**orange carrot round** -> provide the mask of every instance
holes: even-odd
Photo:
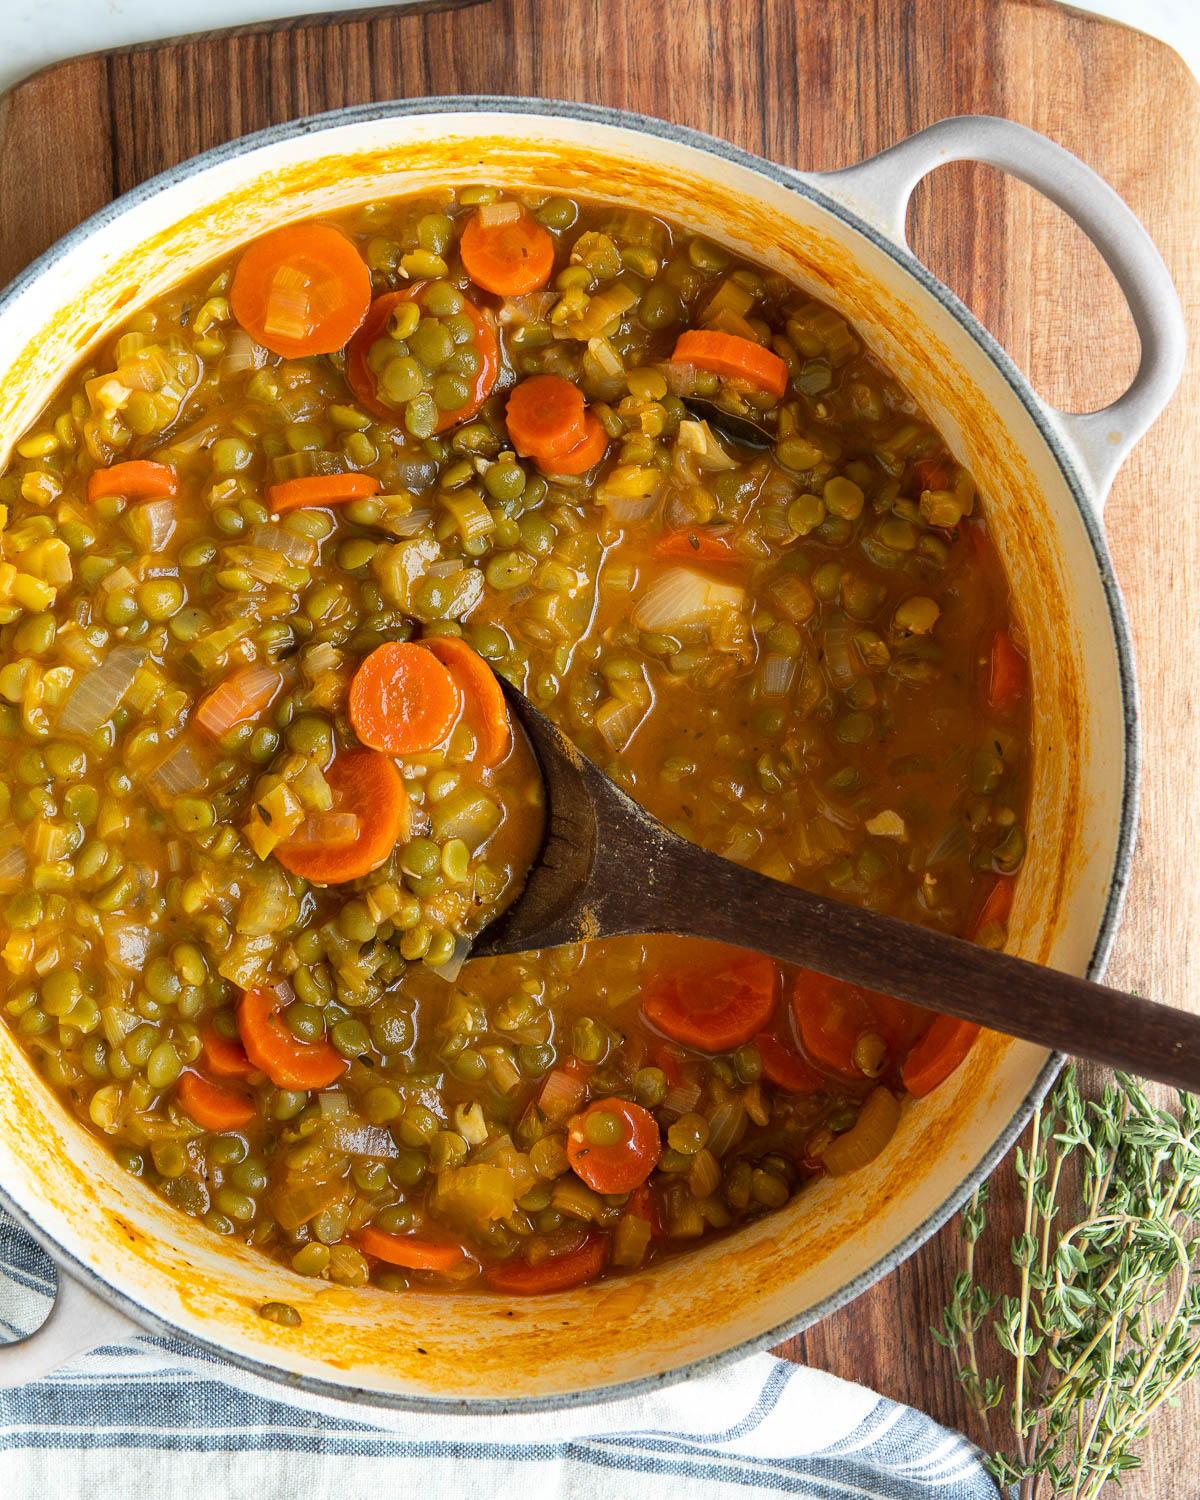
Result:
[[[117,495],[134,500],[144,500],[177,494],[178,485],[177,472],[169,466],[150,460],[129,460],[92,473],[88,479],[87,495],[90,502]]]
[[[986,697],[988,712],[998,717],[1005,717],[1012,713],[1025,693],[1026,662],[1007,631],[999,630],[992,636],[989,651]]]
[[[617,1097],[595,1100],[568,1123],[567,1158],[572,1169],[593,1190],[602,1194],[619,1194],[631,1192],[645,1182],[661,1158],[662,1142],[659,1127],[653,1116],[642,1106]],[[615,1142],[597,1143],[589,1137],[589,1123],[606,1116],[618,1122],[620,1134]]]
[[[547,473],[561,475],[576,475],[585,473],[603,458],[607,449],[608,437],[601,422],[589,411],[585,416],[585,435],[579,443],[557,458],[539,464]]]
[[[465,1252],[460,1244],[427,1240],[413,1235],[389,1234],[373,1226],[365,1226],[357,1237],[358,1247],[368,1256],[411,1270],[440,1272],[454,1268],[465,1259]]]
[[[244,992],[238,1011],[238,1029],[248,1057],[279,1088],[302,1091],[327,1087],[346,1070],[348,1064],[328,1042],[305,1043],[294,1037],[278,1013],[281,1006],[280,996],[270,989],[258,988]]]
[[[504,759],[511,745],[511,732],[507,706],[498,679],[485,660],[459,637],[443,636],[432,638],[422,643],[450,672],[463,696],[464,712],[476,735],[481,759],[486,766],[494,766]]]
[[[235,1130],[249,1123],[258,1114],[255,1101],[243,1092],[213,1083],[194,1073],[186,1072],[180,1077],[176,1091],[176,1097],[182,1109],[199,1125],[208,1130],[220,1132]]]
[[[230,290],[230,306],[237,321],[258,343],[287,359],[339,351],[362,323],[370,305],[370,271],[354,244],[339,230],[330,225],[310,222],[277,229],[251,244],[237,263]]]
[[[349,718],[359,738],[365,744],[393,755],[421,754],[443,743],[462,709],[462,696],[450,671],[426,646],[409,643],[388,642],[374,649],[359,667],[350,685]]]
[[[426,282],[381,295],[372,302],[364,322],[346,348],[345,377],[359,402],[374,415],[389,423],[396,423],[399,410],[380,399],[374,373],[369,364],[370,349],[385,334],[393,311],[401,302],[416,301],[420,306]],[[493,325],[468,299],[464,299],[463,313],[470,319],[474,329],[473,344],[480,357],[480,368],[473,381],[469,399],[461,408],[440,412],[433,431],[439,433],[468,420],[479,411],[495,385],[499,363],[499,350]]]
[[[654,543],[655,556],[662,558],[679,558],[716,563],[739,563],[747,560],[735,549],[728,530],[709,526],[698,526],[694,528],[681,528],[666,532]]]
[[[779,400],[785,395],[788,379],[787,364],[770,349],[740,336],[715,330],[689,330],[680,335],[671,356],[672,362],[691,365],[725,377],[738,380],[767,392]]]
[[[750,1040],[767,1026],[774,1013],[780,990],[779,974],[773,962],[763,956],[747,954],[720,968],[663,977],[642,1000],[643,1013],[652,1024],[672,1039],[709,1052],[728,1051]]]
[[[549,467],[555,459],[563,458],[587,438],[585,418],[586,406],[583,394],[575,384],[564,377],[553,375],[535,375],[520,382],[510,394],[506,408],[506,422],[510,440],[519,456],[534,458],[539,464]]]
[[[534,1295],[564,1291],[592,1280],[599,1276],[608,1262],[609,1242],[607,1235],[593,1234],[576,1250],[531,1264],[521,1259],[515,1259],[485,1268],[484,1278],[494,1290],[514,1295]]]
[[[475,212],[463,230],[459,246],[463,266],[472,281],[487,290],[501,296],[523,295],[540,289],[548,283],[554,268],[555,244],[552,235],[522,207],[517,213],[496,223],[488,209]]]
[[[777,1036],[767,1031],[754,1036],[754,1045],[761,1059],[763,1075],[768,1081],[787,1092],[796,1093],[808,1093],[818,1091],[827,1086],[824,1079],[809,1065],[801,1055]]]
[[[400,839],[407,836],[410,819],[409,801],[398,768],[390,757],[368,748],[340,751],[324,774],[333,794],[332,814],[355,813],[358,825],[354,834],[333,839],[307,836],[303,827],[273,850],[276,858],[289,871],[319,885],[341,884],[372,872],[385,862]]]
[[[803,1046],[809,1058],[821,1067],[861,1082],[865,1076],[854,1055],[859,1041],[870,1033],[883,1039],[889,1057],[901,1058],[921,1031],[931,1013],[891,997],[814,971],[799,970],[793,982],[791,1004]]]
[[[203,1056],[209,1071],[219,1077],[248,1077],[258,1071],[250,1061],[240,1040],[223,1037],[210,1022],[201,1027],[200,1033]]]
[[[913,1046],[903,1065],[902,1080],[909,1093],[917,1098],[929,1093],[955,1071],[968,1054],[980,1030],[978,1025],[953,1017],[938,1015],[927,1032]]]
[[[339,504],[376,494],[381,488],[380,481],[372,476],[358,472],[347,472],[339,474],[304,476],[269,486],[267,493],[269,504],[276,514],[304,507],[322,507]]]

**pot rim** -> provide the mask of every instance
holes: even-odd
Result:
[[[605,125],[664,140],[715,157],[805,196],[888,256],[953,317],[1001,373],[1042,437],[1079,513],[1099,577],[1115,647],[1122,704],[1124,761],[1118,832],[1108,897],[1086,970],[1087,978],[1099,979],[1112,947],[1128,881],[1136,830],[1141,756],[1133,646],[1127,617],[1094,502],[1056,432],[1047,408],[1010,356],[967,306],[909,250],[860,217],[822,185],[824,175],[785,167],[701,130],[638,113],[584,102],[497,95],[463,95],[379,101],[298,117],[215,146],[151,177],[102,207],[51,245],[0,291],[0,314],[92,235],[159,193],[238,156],[327,130],[388,119],[443,114],[503,114]],[[895,1269],[940,1229],[988,1177],[1014,1144],[1066,1061],[1062,1053],[1050,1053],[1021,1104],[973,1169],[907,1237],[849,1283],[799,1315],[719,1351],[659,1373],[591,1388],[538,1397],[482,1398],[404,1394],[344,1384],[292,1371],[229,1348],[170,1322],[115,1287],[59,1244],[0,1188],[0,1204],[39,1243],[61,1274],[68,1274],[150,1333],[180,1338],[256,1376],[329,1399],[418,1413],[496,1415],[546,1412],[643,1395],[661,1387],[693,1379],[793,1337],[850,1302]]]

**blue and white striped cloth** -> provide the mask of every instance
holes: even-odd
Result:
[[[541,1415],[514,1417],[427,1417],[345,1404],[286,1391],[212,1359],[186,1343],[144,1336],[85,1355],[42,1382],[0,1392],[0,1496],[5,1500],[358,1500],[412,1493],[424,1499],[629,1500],[633,1476],[657,1500],[746,1500],[783,1494],[846,1500],[993,1500],[997,1493],[970,1443],[924,1416],[853,1384],[761,1354],[684,1384],[639,1397]],[[0,1211],[0,1323],[9,1338],[39,1325],[53,1289],[53,1269],[38,1247]]]

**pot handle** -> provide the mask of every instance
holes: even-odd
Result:
[[[805,175],[906,250],[906,206],[917,183],[935,167],[961,159],[994,165],[1034,187],[1065,211],[1091,240],[1115,276],[1127,300],[1140,342],[1141,354],[1138,371],[1127,391],[1107,408],[1088,414],[1066,413],[1039,399],[1041,408],[1081,468],[1095,509],[1100,512],[1120,464],[1162,411],[1179,383],[1186,353],[1186,325],[1175,285],[1154,243],[1132,210],[1102,178],[1074,155],[1041,134],[1006,118],[980,115],[946,118],[853,167]]]
[[[76,1356],[144,1331],[125,1315],[90,1291],[78,1280],[57,1267],[57,1284],[53,1305],[41,1326],[27,1336],[0,1346],[0,1389],[17,1387],[43,1378]]]

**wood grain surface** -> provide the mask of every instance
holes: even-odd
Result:
[[[0,280],[6,279],[85,215],[152,174],[220,141],[290,117],[379,98],[472,92],[572,98],[639,110],[711,131],[783,163],[816,169],[848,164],[947,114],[1000,113],[1048,133],[1104,174],[1149,226],[1178,282],[1193,332],[1193,351],[1182,391],[1117,479],[1106,521],[1139,657],[1145,762],[1140,838],[1126,912],[1108,982],[1200,1010],[1199,697],[1195,684],[1200,632],[1200,371],[1195,350],[1200,314],[1200,91],[1178,56],[1141,34],[1038,0],[672,0],[483,0],[290,23],[79,59],[36,74],[0,101]],[[1122,390],[1136,365],[1136,339],[1116,288],[1095,253],[1057,210],[991,169],[957,165],[940,169],[918,192],[910,219],[914,247],[1002,340],[1045,395],[1074,410],[1094,410]],[[780,1351],[865,1384],[964,1428],[967,1415],[944,1354],[927,1338],[957,1270],[958,1237],[952,1225],[875,1288]],[[1124,1495],[1159,1499],[1200,1494],[1200,1460],[1192,1441],[1200,1410],[1196,1388],[1156,1422],[1145,1469],[1126,1480]],[[1002,1216],[1016,1202],[1010,1177],[1002,1173],[993,1198]]]

